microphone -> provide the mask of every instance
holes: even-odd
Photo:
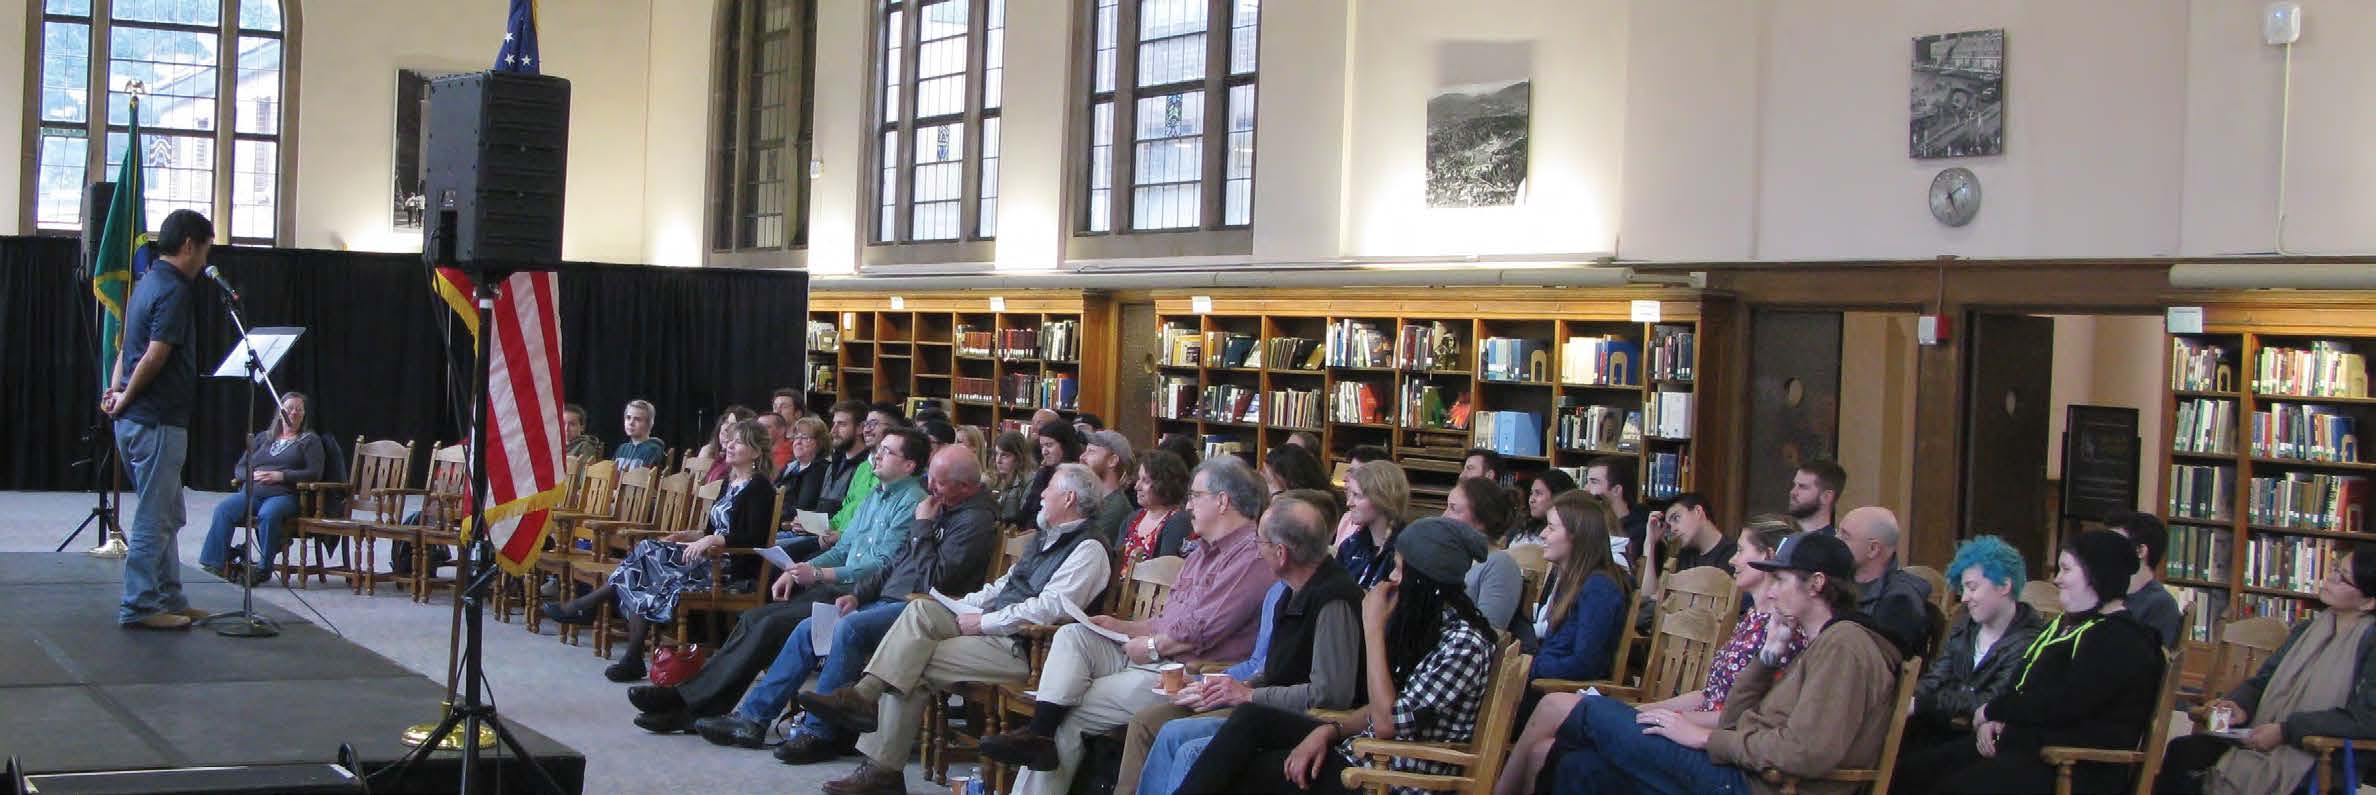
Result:
[[[235,303],[241,300],[240,294],[228,281],[217,267],[210,264],[204,268],[203,274],[210,279]]]

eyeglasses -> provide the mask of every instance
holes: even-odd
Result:
[[[1214,496],[1219,493],[1204,490],[1192,489],[1187,494],[1188,498],[1192,500],[1204,497]]]

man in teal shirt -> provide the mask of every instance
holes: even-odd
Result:
[[[843,500],[841,507],[831,518],[834,533],[847,533],[863,503],[865,495],[870,495],[881,480],[872,455],[853,475],[849,490]],[[910,427],[906,418],[894,405],[880,404],[869,410],[861,430],[861,440],[869,451],[878,451],[887,433],[897,429],[905,429]],[[921,471],[923,464],[919,463],[917,470]]]
[[[920,432],[902,427],[880,432],[870,463],[874,479],[879,481],[857,506],[840,542],[806,563],[795,564],[787,574],[801,587],[818,584],[855,583],[885,566],[905,538],[916,508],[926,495],[918,474],[924,469],[931,445]]]

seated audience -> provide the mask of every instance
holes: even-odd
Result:
[[[1325,460],[1326,452],[1318,435],[1312,432],[1299,430],[1291,433],[1285,443],[1301,447],[1318,459]]]
[[[926,487],[931,495],[917,505],[907,520],[907,535],[886,566],[861,579],[832,605],[837,614],[828,653],[817,655],[812,636],[814,619],[800,621],[765,674],[732,714],[700,718],[693,728],[713,744],[759,748],[770,723],[785,710],[808,673],[817,672],[817,689],[825,692],[850,683],[904,608],[910,595],[936,590],[967,594],[980,587],[999,539],[974,457],[968,451],[945,449],[933,455]],[[793,764],[827,761],[848,750],[856,738],[808,715],[773,752],[779,760]]]
[[[1098,416],[1092,413],[1084,412],[1078,412],[1075,417],[1074,424],[1078,432],[1085,438],[1098,431],[1106,430],[1106,426]]]
[[[866,407],[863,424],[859,426],[859,439],[868,455],[852,475],[840,506],[830,517],[833,532],[842,533],[847,531],[865,497],[873,493],[881,478],[874,470],[875,450],[890,433],[903,429],[910,429],[914,426],[895,404],[884,402]],[[917,458],[919,471],[927,456],[920,454]],[[833,547],[833,539],[828,537],[827,548]],[[918,440],[929,446],[927,438]],[[814,532],[814,528],[796,528]]]
[[[1197,436],[1187,433],[1166,434],[1158,444],[1158,448],[1170,451],[1181,458],[1183,462],[1192,470],[1201,463],[1202,452]]]
[[[851,773],[822,787],[833,795],[906,795],[903,770],[911,755],[927,698],[960,683],[1022,682],[1033,672],[1024,646],[1011,637],[1027,625],[1060,623],[1068,615],[1062,604],[1092,605],[1110,582],[1110,557],[1106,547],[1086,532],[1087,510],[1105,498],[1097,479],[1085,466],[1066,464],[1058,466],[1039,502],[1041,530],[1027,550],[996,582],[957,600],[961,614],[935,600],[910,601],[878,646],[857,682],[825,693],[799,693],[798,703],[819,720],[862,735],[858,747],[864,758]]]
[[[1348,478],[1346,493],[1348,519],[1363,530],[1344,539],[1337,547],[1337,559],[1365,589],[1374,586],[1393,570],[1395,550],[1393,540],[1407,520],[1410,488],[1405,474],[1399,465],[1379,460],[1366,464]]]
[[[582,459],[589,460],[601,458],[603,449],[601,439],[588,432],[587,411],[579,404],[569,403],[563,407],[564,434],[568,441],[565,448],[566,458],[574,460]]]
[[[1554,567],[1540,619],[1534,629],[1542,640],[1529,679],[1603,679],[1610,675],[1619,633],[1623,631],[1634,584],[1628,571],[1610,555],[1609,538],[1618,521],[1608,504],[1578,490],[1555,499],[1544,536],[1544,556]]]
[[[1056,422],[1061,421],[1061,414],[1052,408],[1040,408],[1033,412],[1030,424],[1035,429],[1040,427],[1049,422]],[[1079,430],[1076,428],[1076,435]]]
[[[1020,514],[1019,526],[1025,529],[1037,529],[1038,497],[1045,489],[1057,466],[1080,461],[1086,446],[1085,442],[1072,424],[1056,420],[1036,425],[1035,436],[1039,467],[1030,485],[1029,497]],[[1093,515],[1100,505],[1084,506]],[[1109,543],[1111,536],[1101,537],[1101,543]],[[1101,501],[1105,492],[1101,490]]]
[[[616,601],[616,611],[627,619],[627,636],[622,659],[605,670],[606,678],[620,682],[639,680],[645,675],[644,644],[651,624],[671,621],[682,593],[708,589],[717,550],[728,547],[744,548],[767,544],[773,525],[773,494],[762,462],[769,443],[760,424],[747,421],[735,426],[724,453],[731,465],[720,496],[711,507],[706,527],[638,542],[618,564],[605,585],[567,603],[549,602],[542,610],[557,623],[590,624],[599,605]],[[755,576],[757,558],[736,561],[736,569],[724,579],[730,581]]]
[[[1976,709],[2010,690],[2024,662],[2024,653],[2046,624],[2042,616],[2017,597],[2026,582],[2025,563],[2017,551],[1996,536],[1982,536],[1960,544],[1947,570],[1959,585],[1964,614],[1950,630],[1937,659],[1926,661],[1912,701],[1902,751],[1913,752],[1943,743],[1973,744],[1970,721]]]
[[[996,439],[991,457],[992,486],[997,492],[997,517],[1001,526],[1022,526],[1026,517],[1022,515],[1029,503],[1029,490],[1037,469],[1032,464],[1038,456],[1030,437],[1018,431],[1008,431],[1000,434]]]
[[[2157,635],[2126,613],[2122,601],[2137,564],[2133,543],[2116,533],[2100,530],[2081,533],[2063,543],[2055,579],[2064,613],[2052,619],[2023,653],[2024,661],[2011,689],[1977,708],[1972,715],[1973,743],[1947,743],[1901,754],[1893,793],[2044,793],[2056,790],[2057,772],[2039,754],[2044,745],[2134,750],[2150,725],[2166,661]],[[2112,793],[2129,791],[2135,771],[2126,765],[2082,762],[2073,770],[2072,793]],[[1842,535],[1848,534],[1853,513],[1842,522]]]
[[[1606,502],[1620,519],[1623,533],[1612,533],[1612,537],[1624,540],[1619,556],[1630,564],[1643,558],[1649,532],[1650,508],[1640,503],[1636,492],[1635,461],[1630,457],[1602,456],[1587,463],[1579,489]],[[1653,568],[1664,565],[1664,552],[1651,549],[1650,564]]]
[[[1894,513],[1883,507],[1870,506],[1853,510],[1839,519],[1836,536],[1847,545],[1855,558],[1859,610],[1873,619],[1908,657],[1921,654],[1928,648],[1931,631],[1927,608],[1931,588],[1927,582],[1895,566],[1901,532]]]
[[[990,446],[982,428],[974,425],[961,425],[956,427],[957,443],[965,447],[976,456],[978,469],[985,472],[990,471]]]
[[[1261,474],[1272,495],[1289,489],[1308,488],[1324,491],[1333,490],[1319,458],[1310,450],[1294,444],[1285,444],[1274,448],[1265,454]]]
[[[1160,449],[1141,453],[1134,488],[1140,507],[1127,519],[1120,548],[1121,574],[1126,578],[1138,562],[1152,558],[1186,555],[1184,547],[1191,535],[1192,516],[1184,509],[1192,474],[1175,454]]]
[[[790,387],[777,388],[771,393],[768,412],[778,415],[788,427],[807,414],[801,403],[801,391]]]
[[[1530,483],[1526,505],[1527,519],[1512,526],[1509,533],[1502,540],[1505,546],[1528,544],[1540,545],[1542,532],[1548,521],[1547,516],[1552,500],[1565,492],[1577,488],[1574,480],[1563,471],[1556,469],[1547,469]]]
[[[1343,480],[1340,484],[1332,474],[1332,485],[1341,490],[1350,488],[1352,477],[1367,462],[1391,460],[1384,448],[1373,445],[1358,445],[1348,450],[1346,469],[1341,473]],[[1352,515],[1349,511],[1339,516],[1333,543],[1341,544],[1361,528],[1354,523]]]
[[[1459,479],[1482,478],[1497,484],[1504,482],[1508,475],[1506,460],[1500,453],[1492,449],[1483,447],[1475,447],[1464,450]]]
[[[1468,599],[1459,581],[1486,550],[1482,535],[1451,521],[1433,516],[1413,523],[1398,536],[1400,551],[1389,578],[1366,594],[1362,603],[1363,678],[1367,707],[1342,717],[1323,720],[1299,711],[1251,703],[1235,708],[1195,761],[1177,792],[1184,794],[1270,792],[1350,793],[1341,780],[1343,769],[1365,763],[1351,752],[1351,740],[1361,738],[1457,743],[1472,739],[1497,654],[1491,626]],[[1457,776],[1456,765],[1400,756],[1390,763],[1391,770]]]
[[[1561,795],[1614,792],[1772,792],[1760,777],[1767,769],[1798,777],[1815,777],[1839,768],[1869,768],[1878,764],[1890,724],[1899,652],[1854,606],[1853,561],[1845,546],[1830,536],[1802,534],[1783,546],[1774,558],[1749,564],[1769,574],[1766,600],[1777,613],[1755,660],[1737,674],[1714,726],[1669,707],[1636,709],[1611,698],[1586,695],[1572,711],[1556,736],[1557,766],[1546,777],[1550,790]],[[1802,793],[1846,793],[1856,789],[1853,784],[1811,781],[1800,784]],[[1798,658],[1785,664],[1783,651],[1800,632],[1814,635]]]
[[[656,409],[648,401],[637,399],[628,402],[623,412],[623,425],[627,439],[613,451],[612,456],[620,472],[643,467],[661,466],[667,453],[664,441],[650,435],[656,416]]]
[[[791,455],[787,462],[778,468],[773,482],[786,496],[782,521],[789,522],[800,510],[817,511],[822,502],[829,466],[824,454],[826,443],[826,425],[815,417],[802,417],[791,424],[786,434],[790,445]]]
[[[769,434],[772,441],[770,453],[764,459],[770,472],[781,471],[790,459],[790,450],[789,427],[779,415],[770,412],[758,414],[755,418]],[[779,450],[782,455],[777,457]]]
[[[868,492],[856,488],[857,474],[866,464],[872,453],[872,444],[861,430],[868,412],[867,405],[860,401],[845,399],[830,408],[828,431],[832,449],[827,461],[825,483],[821,489],[817,511],[836,515],[845,503],[853,503],[863,499]],[[803,531],[822,536],[831,532],[833,527],[821,528],[802,528]]]
[[[1731,567],[1745,606],[1726,643],[1718,649],[1708,669],[1703,688],[1640,706],[1641,711],[1666,710],[1707,728],[1716,728],[1727,698],[1740,674],[1756,659],[1776,615],[1769,600],[1761,606],[1745,598],[1764,591],[1771,577],[1751,564],[1772,558],[1786,539],[1799,532],[1797,524],[1784,515],[1770,514],[1751,518],[1741,531]],[[1584,696],[1569,692],[1546,694],[1532,710],[1518,739],[1512,745],[1511,757],[1495,785],[1494,795],[1525,795],[1535,789],[1539,775],[1546,769],[1555,769],[1554,750],[1555,737]],[[1776,669],[1784,668],[1805,647],[1805,633],[1793,634],[1772,661]],[[1586,735],[1570,738],[1570,746],[1591,746],[1598,743]],[[1635,726],[1623,726],[1620,731],[1639,732]],[[1577,731],[1591,730],[1591,725],[1578,724]]]
[[[1485,559],[1472,568],[1464,579],[1468,595],[1496,629],[1514,631],[1532,618],[1521,620],[1521,600],[1524,587],[1523,574],[1509,553],[1495,549],[1489,551]],[[1449,493],[1443,516],[1476,529],[1490,540],[1499,536],[1510,512],[1508,492],[1497,485],[1482,479],[1460,480]]]
[[[1334,560],[1329,535],[1336,503],[1332,495],[1314,490],[1292,490],[1275,496],[1260,525],[1263,555],[1278,579],[1266,594],[1252,656],[1222,672],[1227,680],[1195,678],[1171,700],[1140,710],[1129,723],[1115,794],[1167,795],[1177,789],[1187,770],[1235,706],[1254,702],[1293,711],[1348,708],[1354,704],[1362,676],[1359,606],[1364,592]]]
[[[1081,736],[1118,729],[1140,710],[1162,702],[1159,667],[1168,663],[1236,662],[1251,653],[1264,594],[1276,578],[1260,550],[1255,524],[1270,500],[1256,476],[1233,457],[1209,461],[1196,472],[1189,505],[1202,546],[1187,558],[1158,615],[1135,621],[1104,615],[1091,617],[1092,625],[1068,624],[1057,631],[1043,664],[1030,724],[981,740],[981,754],[987,758],[1023,769],[1012,790],[1023,795],[1062,795],[1068,791],[1082,755]],[[1126,641],[1115,641],[1093,630],[1097,628],[1127,636]]]
[[[2169,540],[2168,530],[2156,515],[2124,510],[2108,516],[2105,523],[2107,528],[2129,539],[2136,547],[2140,565],[2129,584],[2130,590],[2123,602],[2134,618],[2155,630],[2166,650],[2176,651],[2182,638],[2183,609],[2158,579]]]
[[[309,398],[300,392],[285,392],[270,427],[252,437],[235,466],[231,494],[215,506],[213,520],[198,557],[201,569],[225,579],[245,578],[248,585],[261,584],[271,572],[273,558],[285,537],[282,525],[299,510],[296,485],[323,478],[328,454],[322,439],[310,429]],[[234,529],[247,520],[252,502],[256,546],[236,561],[230,560]]]
[[[755,419],[755,413],[741,405],[731,405],[722,411],[713,433],[713,439],[702,447],[697,456],[711,462],[707,471],[697,474],[705,483],[725,476],[728,466],[723,451],[728,444],[737,424]],[[765,468],[772,471],[774,466],[768,457],[770,449],[761,451],[761,459]]]
[[[1664,558],[1666,563],[1642,571],[1640,577],[1645,598],[1641,614],[1635,618],[1637,630],[1646,634],[1652,631],[1656,602],[1661,595],[1660,582],[1664,572],[1679,572],[1701,567],[1713,567],[1732,573],[1732,560],[1736,552],[1735,544],[1714,522],[1706,499],[1698,493],[1685,492],[1672,499],[1663,511],[1654,512],[1650,537],[1653,541],[1654,558]]]
[[[1091,531],[1109,545],[1117,542],[1129,517],[1135,509],[1135,461],[1131,444],[1118,432],[1101,430],[1090,434],[1085,441],[1080,461],[1098,475],[1107,495],[1092,513]]]
[[[2230,725],[2244,734],[2241,742],[2202,734],[2172,740],[2156,785],[2156,792],[2222,795],[2300,792],[2314,760],[2299,744],[2309,736],[2376,740],[2376,634],[2369,619],[2376,600],[2376,544],[2353,542],[2344,556],[2332,562],[2317,588],[2321,611],[2295,624],[2283,645],[2227,697],[2209,703],[2210,710],[2224,710]],[[2321,782],[2327,792],[2337,791],[2340,782]]]
[[[934,451],[957,444],[957,435],[955,427],[942,419],[928,419],[917,422],[916,427],[926,435]]]

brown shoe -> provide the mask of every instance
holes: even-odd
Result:
[[[821,789],[830,795],[907,795],[903,774],[900,770],[875,767],[870,761],[862,761],[856,770],[846,777],[824,783]]]
[[[1053,739],[1033,733],[1027,729],[1016,729],[982,739],[979,746],[981,755],[997,762],[1043,772],[1056,770],[1061,762]]]
[[[800,692],[795,696],[799,705],[820,719],[859,735],[877,730],[877,703],[863,697],[852,687],[840,687],[826,694],[807,691]]]
[[[187,630],[193,622],[191,618],[178,613],[157,613],[129,622],[123,623],[122,627],[134,629],[172,630]]]
[[[194,622],[211,616],[214,612],[192,607],[173,612],[173,614],[188,618]]]

